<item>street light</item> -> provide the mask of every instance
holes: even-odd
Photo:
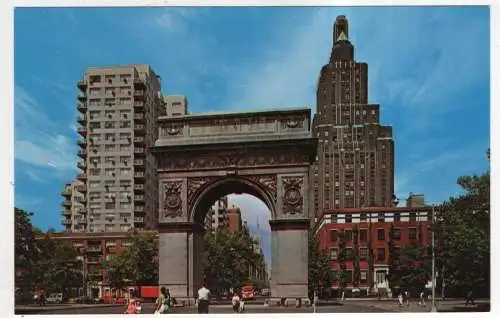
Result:
[[[436,283],[435,262],[435,213],[434,204],[431,205],[432,209],[432,244],[432,274],[432,303],[431,312],[437,312],[437,310],[435,300],[435,287]]]

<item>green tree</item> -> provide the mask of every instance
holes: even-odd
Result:
[[[18,208],[14,208],[15,216],[15,272],[16,302],[24,302],[32,299],[34,290],[39,279],[39,273],[37,265],[40,255],[37,245],[36,238],[36,234],[41,231],[33,227],[31,220],[32,213]]]
[[[111,286],[117,289],[123,289],[127,286],[132,285],[158,285],[158,260],[157,256],[158,248],[158,241],[153,233],[145,232],[139,232],[135,231],[129,233],[126,240],[130,245],[121,252],[110,259],[102,262],[103,267],[107,273]]]
[[[358,287],[359,285],[360,280],[361,276],[360,266],[359,249],[359,245],[358,226],[356,225],[354,226],[353,241],[353,256],[352,254],[354,272],[353,275],[353,283],[354,287]]]
[[[338,261],[339,265],[338,278],[340,290],[341,292],[344,291],[347,286],[348,279],[346,273],[347,268],[346,263],[348,257],[347,246],[347,239],[346,234],[343,230],[339,235],[340,240],[339,245]]]
[[[490,174],[487,172],[481,175],[458,177],[457,184],[463,189],[464,193],[445,202],[436,210],[436,223],[434,228],[436,232],[438,242],[436,251],[437,265],[446,275],[441,275],[437,285],[443,286],[445,282],[450,296],[464,296],[470,288],[474,288],[477,296],[489,297],[490,291]]]
[[[309,232],[308,255],[308,284],[309,294],[312,295],[316,289],[317,292],[322,288],[330,288],[336,278],[332,269],[330,260],[329,255],[326,249],[321,250],[318,243],[313,234],[314,233]]]

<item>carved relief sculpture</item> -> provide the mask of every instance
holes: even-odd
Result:
[[[196,194],[205,184],[211,180],[211,177],[199,177],[195,178],[192,178],[188,179],[188,202],[190,207],[193,203],[193,201],[196,196]]]
[[[293,214],[302,213],[302,206],[303,200],[302,191],[303,177],[282,177],[283,195],[283,214]]]
[[[172,218],[182,216],[182,200],[181,196],[182,188],[182,181],[171,181],[164,183],[163,188],[164,195],[163,202],[163,216],[166,218],[170,217]]]
[[[257,176],[252,176],[246,177],[249,179],[253,181],[258,183],[266,189],[269,194],[275,199],[276,199],[277,195],[277,179],[276,175],[255,175]]]

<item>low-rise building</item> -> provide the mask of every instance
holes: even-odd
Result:
[[[387,277],[389,269],[389,253],[390,229],[393,224],[394,234],[393,241],[396,247],[403,247],[413,243],[429,246],[431,239],[431,208],[426,206],[417,207],[398,207],[388,208],[384,207],[370,208],[348,208],[325,211],[316,224],[313,229],[319,244],[320,249],[326,249],[330,257],[332,267],[336,272],[341,268],[338,261],[339,253],[340,234],[345,233],[347,254],[351,254],[354,247],[353,238],[357,229],[358,241],[358,249],[360,274],[359,289],[369,291],[370,287],[372,292],[383,292],[391,290]],[[351,259],[346,260],[347,291],[354,288],[353,281],[354,265]],[[369,285],[370,276],[369,265],[370,249],[372,250],[373,260],[373,286]],[[331,287],[335,290],[339,288],[339,283],[335,282]]]

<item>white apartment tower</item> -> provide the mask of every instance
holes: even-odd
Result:
[[[82,210],[85,209],[84,197],[83,193],[85,192],[85,184],[80,182],[74,181],[66,183],[64,188],[61,193],[64,199],[61,204],[63,208],[61,214],[63,218],[61,222],[67,232],[82,232],[86,229],[87,220]]]
[[[158,202],[156,168],[154,157],[149,152],[149,148],[154,144],[158,134],[156,121],[160,113],[164,114],[163,99],[160,93],[161,87],[160,79],[149,65],[127,65],[110,67],[88,68],[77,85],[80,90],[78,97],[78,110],[80,114],[77,119],[79,125],[78,134],[83,138],[77,141],[79,146],[78,155],[81,159],[76,165],[83,171],[76,177],[83,185],[81,189],[83,206],[66,223],[75,221],[78,217],[81,221],[82,227],[77,228],[87,232],[119,232],[133,229],[151,229],[156,227]],[[76,229],[72,223],[70,229]]]

